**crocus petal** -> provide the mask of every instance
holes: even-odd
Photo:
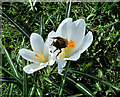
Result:
[[[91,31],[90,30],[84,38],[82,42],[82,43],[79,48],[81,51],[81,53],[85,51],[91,44],[93,40],[93,36]]]
[[[30,37],[30,42],[33,50],[39,54],[42,54],[44,46],[44,42],[42,37],[40,37],[42,36],[36,33],[32,33]]]
[[[39,64],[40,60],[40,59],[36,57],[35,56],[36,53],[32,51],[31,51],[23,48],[19,50],[19,54],[25,59],[32,62],[38,62]]]
[[[28,65],[23,68],[24,71],[29,74],[34,73],[34,72],[43,68],[47,66],[48,64],[48,62],[45,63],[37,64],[34,63],[29,65]]]
[[[49,48],[50,44],[52,44],[51,38],[53,37],[57,37],[57,34],[53,31],[51,31],[48,35],[48,37],[44,44],[43,54],[48,57],[49,55]]]
[[[47,39],[44,44],[44,48],[43,51],[44,57],[49,58],[49,47],[50,41],[51,40]]]
[[[67,38],[67,37],[69,33],[68,33],[70,28],[69,28],[72,22],[72,18],[67,18],[63,20],[59,26],[56,32],[58,35],[59,36],[64,37],[62,38]]]
[[[63,60],[59,59],[61,60],[57,60],[58,64],[58,73],[61,74],[63,70],[63,69],[65,66],[67,62],[68,61]]]
[[[49,65],[52,66],[55,62],[55,61],[51,59],[49,62]]]
[[[48,38],[52,39],[50,38],[54,37],[57,37],[58,36],[56,32],[52,31],[48,34]]]
[[[85,23],[84,19],[78,19],[80,20],[75,20],[77,21],[73,22],[71,28],[70,26],[71,31],[68,32],[70,32],[68,36],[68,40],[73,40],[75,44],[75,47],[72,49],[71,50],[67,55],[68,56],[73,55],[74,52],[78,51],[79,48],[84,38],[85,32]]]
[[[80,58],[81,50],[78,51],[68,58],[64,58],[64,60],[69,60],[76,61]]]
[[[76,48],[78,45],[78,48],[80,44],[81,44],[84,37],[85,31],[85,23],[84,19],[80,19],[72,23],[76,25],[76,27],[72,29],[74,29],[76,30],[72,32],[70,39],[74,41],[75,43]],[[74,26],[73,25],[73,27],[74,27]]]
[[[68,58],[65,58],[65,60],[71,60],[75,61],[80,58],[80,54],[84,52],[91,44],[93,40],[93,37],[92,32],[89,31],[85,37],[84,38],[80,46],[78,47],[76,48],[78,49],[74,49],[74,47],[68,54],[68,56],[72,56]]]

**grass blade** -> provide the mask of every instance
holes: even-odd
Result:
[[[41,19],[39,29],[39,34],[42,35],[42,31],[43,25],[42,27],[43,22],[43,18],[41,14]]]
[[[43,97],[42,91],[38,88],[37,89],[37,93],[39,97]]]
[[[27,95],[27,89],[28,91],[27,86],[27,75],[23,70],[23,96],[26,97]],[[22,59],[23,65],[24,67],[26,63],[24,59]]]
[[[34,7],[35,5],[35,4],[37,1],[38,0],[34,0],[33,5]]]
[[[28,94],[29,96],[30,97],[34,97],[32,96],[36,93],[37,89],[37,79],[38,71],[34,73],[34,77],[33,80],[35,84],[33,84],[33,86],[30,90]]]
[[[17,58],[17,62],[19,65],[20,58],[20,54],[18,54]],[[20,49],[23,47],[25,39],[25,35],[24,37],[21,44],[21,48]]]
[[[57,10],[52,15],[47,14],[48,15],[48,18],[44,24],[47,24],[49,20],[52,21],[51,19],[59,11]],[[52,23],[54,23],[52,22]],[[54,25],[54,24],[53,25]]]
[[[28,97],[33,97],[34,94],[36,89],[34,85],[30,90],[28,94]]]
[[[29,0],[30,5],[32,10],[33,10],[33,5],[31,0]]]
[[[69,62],[63,75],[62,79],[61,84],[58,91],[59,97],[63,96],[62,95],[62,92],[64,84],[65,84],[65,80],[68,70],[68,69],[70,65],[71,61],[69,61]]]
[[[4,46],[2,44],[0,40],[0,44],[1,44],[3,49],[4,49],[6,55],[9,63],[14,74],[20,79],[20,76],[18,72],[11,59],[8,52]]]
[[[6,95],[8,96],[6,97],[11,97],[12,95],[13,87],[13,83],[9,83],[8,90]]]
[[[44,80],[53,85],[57,88],[59,88],[59,85],[58,85],[54,83],[48,78],[44,77]],[[67,89],[63,88],[63,91],[69,94],[70,96],[71,94],[71,92],[66,90]]]
[[[29,35],[17,24],[9,17],[7,15],[5,12],[1,11],[4,16],[13,24],[14,24],[17,29],[21,32],[28,38],[29,38]]]
[[[8,97],[11,97],[12,96],[13,88],[14,84],[12,83],[11,83],[9,95]]]
[[[86,87],[80,83],[77,83],[73,80],[68,77],[66,77],[68,80],[74,84],[75,84],[76,87],[80,90],[86,95],[92,97],[94,97],[91,91]]]
[[[1,79],[0,77],[0,81],[5,82],[11,83],[15,83],[16,85],[17,81],[13,78],[8,78],[2,77]]]
[[[69,0],[67,8],[67,13],[66,17],[68,18],[70,16],[71,6],[71,0]]]
[[[112,9],[112,7],[116,4],[118,0],[115,0],[108,8],[108,9]]]
[[[79,97],[84,95],[82,94],[75,94],[77,95],[72,95],[66,97]]]
[[[87,76],[96,80],[100,81],[105,84],[108,85],[117,90],[120,90],[119,88],[111,84],[110,83],[103,80],[97,77],[84,73],[79,71],[69,70],[67,71],[71,71],[77,73],[78,73],[84,76]]]
[[[21,80],[12,73],[10,72],[5,68],[1,66],[0,65],[0,69],[4,70],[5,72],[15,79],[19,82],[19,84],[23,85]]]

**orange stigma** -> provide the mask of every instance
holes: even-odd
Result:
[[[73,40],[70,40],[68,43],[68,45],[72,48],[76,47],[75,46],[75,44]]]
[[[71,49],[75,47],[75,44],[73,40],[70,40],[68,43],[67,47],[65,48],[63,53],[61,53],[61,56],[68,57],[66,56]]]
[[[35,56],[39,58],[44,61],[45,61],[44,55],[43,54],[40,56],[37,55],[39,54],[35,54]]]
[[[35,56],[39,58],[38,54],[35,54]]]

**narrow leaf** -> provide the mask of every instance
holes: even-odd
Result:
[[[43,19],[41,14],[41,19],[40,23],[39,30],[40,35],[42,35],[42,31],[43,25]]]
[[[13,83],[19,83],[13,78],[8,78],[2,77],[1,79],[0,77],[0,81],[4,82]]]
[[[80,83],[77,83],[73,80],[68,77],[66,77],[70,82],[74,83],[76,87],[80,90],[86,95],[92,97],[94,97],[91,91],[86,87]]]
[[[12,73],[5,68],[1,66],[0,65],[0,69],[4,70],[5,72],[18,81],[20,85],[21,84],[22,86],[22,84],[21,80]]]
[[[67,8],[66,18],[68,18],[70,16],[71,6],[71,0],[69,0]]]
[[[0,40],[0,43],[2,46],[4,50],[7,57],[9,63],[14,74],[19,78],[20,78],[20,76],[15,66],[14,66],[12,61],[7,50],[6,49],[2,44]]]
[[[23,96],[26,97],[27,95],[27,89],[28,91],[27,86],[27,75],[23,70]],[[23,66],[27,65],[26,64],[25,60],[23,58],[22,60]]]
[[[58,91],[59,97],[63,96],[62,95],[62,92],[64,84],[65,84],[65,80],[68,70],[68,69],[70,65],[71,61],[69,61],[69,62],[63,75],[62,79],[61,84]]]
[[[110,83],[103,80],[97,77],[84,73],[79,71],[69,70],[67,71],[71,71],[77,73],[78,73],[84,76],[87,76],[96,80],[100,81],[105,84],[108,85],[117,90],[120,90],[119,88],[111,84]]]
[[[23,47],[25,39],[25,37],[24,37],[21,44],[21,47]],[[20,59],[20,54],[18,54],[17,61],[18,64]],[[20,47],[20,49],[21,49],[21,48]]]
[[[2,14],[13,24],[14,24],[17,29],[21,32],[28,38],[29,38],[29,35],[16,23],[9,17],[8,17],[6,13],[1,10]]]
[[[33,7],[32,0],[29,0],[30,5],[32,10],[33,10]]]
[[[7,94],[6,92],[7,97],[10,97],[13,89],[13,83],[9,83],[8,89]]]
[[[74,94],[76,95],[66,96],[69,97],[79,97],[84,95],[82,94]]]
[[[30,90],[28,94],[28,97],[33,97],[34,94],[36,89],[35,90],[35,86],[33,86]]]
[[[9,95],[8,97],[11,97],[12,96],[13,88],[14,84],[12,83],[11,83]]]
[[[49,83],[53,85],[57,88],[59,88],[59,85],[58,85],[53,82],[48,78],[44,77],[44,81],[45,80]],[[63,91],[69,94],[71,94],[71,92],[67,90],[64,88],[63,87]]]
[[[38,88],[37,87],[37,92],[39,97],[43,97],[42,91]]]

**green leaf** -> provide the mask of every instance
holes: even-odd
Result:
[[[8,96],[6,97],[11,97],[12,96],[13,86],[14,86],[13,83],[9,83],[8,90],[6,95]]]
[[[115,0],[108,8],[108,9],[112,9],[112,7],[117,3],[115,2],[119,0]]]
[[[67,8],[66,17],[67,18],[69,18],[71,9],[71,0],[69,0]]]
[[[14,84],[12,83],[10,87],[9,97],[13,96],[12,95],[13,89]]]
[[[70,65],[71,61],[69,61],[69,62],[63,75],[62,78],[61,84],[58,91],[59,97],[63,96],[62,95],[63,85],[64,87],[66,77],[67,75],[68,69]]]
[[[43,25],[42,26],[43,22],[43,16],[41,14],[41,19],[39,29],[39,34],[42,35],[42,31]]]
[[[36,89],[34,85],[31,89],[30,87],[30,90],[28,94],[28,97],[33,97],[34,94]]]
[[[107,90],[106,92],[106,96],[107,95],[111,92],[113,91],[111,90]]]
[[[48,18],[45,23],[46,24],[47,24],[49,20],[50,20],[53,25],[55,26],[52,20],[50,19],[59,11],[57,10],[51,15],[47,14]]]
[[[14,74],[20,79],[21,78],[18,72],[11,59],[8,52],[4,46],[2,44],[0,40],[0,45],[2,45],[2,47],[4,50],[7,57],[9,63]]]
[[[8,78],[2,77],[1,79],[0,77],[0,81],[4,82],[13,83],[17,83],[17,81],[13,78]]]
[[[20,49],[23,47],[25,39],[25,35],[24,37],[21,44],[21,48]],[[18,54],[17,59],[17,63],[19,63],[20,58],[20,54]]]
[[[71,71],[77,73],[78,73],[84,76],[87,76],[96,80],[100,81],[105,84],[108,85],[117,90],[120,90],[119,88],[111,84],[110,83],[103,80],[97,77],[84,73],[79,71],[69,70],[67,71]]]
[[[27,82],[27,75],[23,70],[23,96],[25,97],[29,94],[26,93],[28,93]],[[26,64],[26,62],[23,58],[22,60],[23,66],[27,65]]]
[[[5,68],[1,66],[0,65],[0,69],[2,69],[4,71],[16,80],[18,84],[17,84],[21,89],[22,91],[22,87],[23,85],[21,81],[21,80],[12,73]]]
[[[58,85],[53,82],[48,78],[44,77],[44,80],[55,86],[57,88],[59,88],[59,85]],[[64,88],[63,87],[63,91],[69,94],[71,94],[71,92],[67,90]]]
[[[29,38],[29,35],[16,23],[9,17],[8,17],[6,13],[1,10],[2,14],[13,24],[14,24],[17,29],[21,32],[28,38]]]
[[[40,96],[38,97],[43,97],[42,91],[38,88],[37,89],[37,94]]]
[[[74,94],[76,95],[66,96],[69,97],[79,97],[84,95],[82,94]]]
[[[76,87],[80,90],[86,95],[92,97],[94,97],[91,91],[86,87],[82,84],[81,83],[77,83],[73,80],[68,77],[66,77],[69,81],[73,83],[75,86]]]
[[[101,70],[99,68],[98,71],[98,77],[101,78],[102,78],[103,74]]]
[[[28,93],[28,97],[33,97],[33,95],[37,92],[36,87],[37,89],[37,77],[38,71],[34,73],[34,76],[33,80],[35,84],[34,83],[32,89],[31,87]]]
[[[92,12],[87,18],[88,21],[89,19],[90,18],[94,16],[94,15]]]
[[[1,66],[0,65],[0,69],[4,70],[5,72],[15,79],[17,80],[15,81],[19,81],[17,82],[21,85],[23,85],[21,80],[12,73],[5,68]]]
[[[33,10],[33,5],[31,0],[29,0],[30,5],[32,10]]]

